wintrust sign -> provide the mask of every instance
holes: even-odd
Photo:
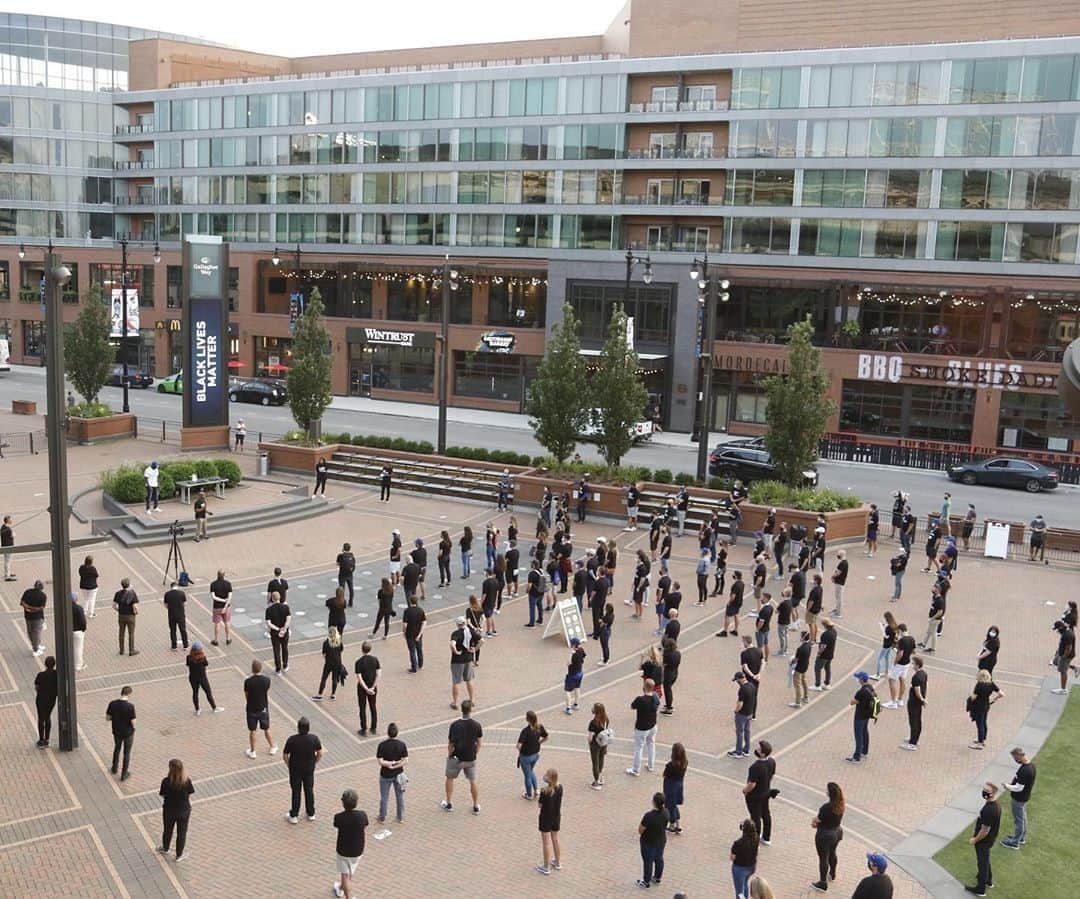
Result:
[[[939,363],[907,362],[901,355],[873,354],[860,354],[858,358],[857,377],[863,380],[898,382],[917,380],[965,388],[1018,390],[1022,388],[1041,390],[1055,390],[1057,381],[1057,375],[1026,371],[1021,363],[965,359],[946,359]]]
[[[363,328],[367,343],[410,347],[414,345],[416,332],[385,330],[373,328]]]

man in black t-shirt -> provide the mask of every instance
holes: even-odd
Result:
[[[968,842],[974,846],[977,863],[977,882],[975,886],[966,886],[965,889],[977,896],[986,896],[986,891],[993,881],[990,857],[991,849],[997,837],[1000,828],[1001,808],[997,801],[997,786],[988,782],[983,785],[982,796],[985,802],[974,825],[973,835]]]
[[[764,662],[764,657],[762,651],[754,645],[754,639],[748,635],[742,638],[744,648],[740,654],[740,666],[748,681],[757,686],[760,680],[760,676]]]
[[[188,648],[188,637],[186,625],[186,614],[185,607],[187,599],[186,594],[178,588],[177,582],[172,581],[169,589],[164,595],[163,601],[167,609],[168,623],[170,633],[171,651],[177,651],[177,631],[179,631],[184,650]]]
[[[762,596],[763,601],[759,609],[755,623],[755,639],[756,645],[763,653],[766,663],[770,653],[770,647],[769,643],[773,616],[775,611],[775,607],[770,593],[764,592]]]
[[[214,634],[211,644],[217,647],[219,625],[224,623],[226,645],[231,644],[230,624],[232,615],[232,585],[225,577],[224,570],[218,570],[216,579],[210,584],[210,591],[212,603],[212,617],[214,628]]]
[[[123,750],[123,759],[120,780],[127,780],[130,776],[129,765],[135,730],[136,710],[129,698],[133,692],[132,687],[125,685],[121,690],[120,698],[111,701],[106,710],[106,718],[110,722],[114,741],[114,748],[110,772],[115,775],[118,771],[121,749]]]
[[[596,576],[590,596],[590,607],[593,627],[591,635],[592,639],[599,639],[603,624],[602,620],[609,590],[609,585],[605,575]]]
[[[909,738],[900,748],[911,751],[916,749],[921,735],[922,725],[922,714],[926,701],[928,679],[923,660],[920,656],[913,656],[912,661],[913,670],[907,703],[909,726]]]
[[[1007,848],[1016,850],[1026,843],[1028,824],[1027,804],[1031,797],[1036,777],[1036,770],[1023,748],[1018,746],[1011,749],[1011,755],[1018,767],[1011,782],[1002,784],[1003,788],[1010,793],[1012,815],[1014,823],[1014,833],[1009,837],[1001,841],[1001,845]]]
[[[249,748],[246,752],[247,758],[256,759],[255,742],[255,729],[262,729],[271,755],[276,754],[278,748],[274,745],[270,729],[270,722],[268,696],[271,684],[270,679],[262,673],[262,662],[256,659],[252,662],[251,669],[252,674],[244,682],[245,707],[247,726],[249,734]]]
[[[402,629],[409,653],[410,659],[409,673],[416,673],[423,665],[423,632],[425,627],[426,615],[423,609],[419,607],[417,597],[410,594],[407,601],[408,605],[402,616]]]
[[[527,579],[527,598],[529,609],[529,621],[525,626],[531,628],[543,622],[543,602],[544,592],[542,565],[542,560],[534,558]]]
[[[0,526],[0,547],[14,547],[15,543],[14,541],[13,520],[11,515],[5,515]],[[13,581],[17,579],[13,572],[12,563],[13,556],[9,553],[3,553],[3,573],[5,581]]]
[[[890,700],[882,706],[887,709],[896,709],[903,706],[906,680],[909,673],[911,660],[916,648],[916,642],[913,636],[909,635],[906,623],[899,623],[898,628],[898,638],[896,642],[896,653],[892,667],[889,672]]]
[[[738,690],[734,713],[736,744],[734,748],[728,752],[728,756],[734,758],[748,758],[750,754],[750,723],[756,714],[757,694],[757,684],[749,680],[744,670],[739,670],[731,679],[738,684]]]
[[[837,633],[830,618],[821,618],[822,630],[818,643],[818,650],[814,664],[815,684],[810,689],[818,692],[829,689],[831,682],[831,664],[834,658]],[[822,673],[824,673],[824,685],[822,685]]]
[[[846,551],[841,549],[836,552],[837,563],[831,578],[834,587],[835,607],[830,614],[834,617],[842,617],[844,591],[849,571],[849,564],[846,558]]]
[[[369,730],[367,714],[370,710],[370,731],[373,735],[377,728],[377,700],[378,688],[381,677],[381,666],[377,657],[371,654],[372,645],[366,641],[361,646],[362,655],[355,663],[357,694],[359,710],[360,728],[358,732],[361,736],[366,736]]]
[[[350,544],[346,542],[335,560],[338,567],[338,586],[348,588],[348,606],[352,608],[354,596],[353,576],[356,562]]]
[[[807,672],[809,667],[813,643],[809,630],[801,632],[800,641],[793,654],[789,670],[791,680],[794,690],[794,699],[788,706],[795,708],[808,704]]]
[[[848,705],[855,707],[854,714],[854,730],[855,746],[853,754],[844,760],[856,763],[869,754],[869,722],[873,719],[877,697],[874,689],[869,683],[869,674],[863,670],[854,674],[860,685]]]
[[[398,823],[403,822],[404,808],[404,785],[399,782],[399,778],[404,772],[405,761],[408,757],[408,750],[406,744],[398,738],[398,729],[396,723],[391,723],[387,730],[387,738],[379,743],[376,752],[376,757],[380,764],[380,807],[377,821],[382,824],[386,818],[390,788],[394,787]]]
[[[1055,694],[1064,695],[1068,694],[1068,678],[1073,666],[1076,653],[1076,640],[1074,627],[1062,619],[1054,623],[1053,628],[1058,634],[1058,646],[1054,656],[1053,662],[1059,673],[1061,686],[1050,691]]]
[[[267,604],[271,603],[274,592],[279,594],[283,603],[287,603],[287,593],[289,589],[289,582],[282,575],[282,569],[279,567],[274,567],[274,577],[268,582],[266,590],[266,600]]]
[[[643,815],[638,827],[640,852],[643,862],[643,876],[635,882],[642,888],[658,885],[661,881],[664,869],[664,861],[663,856],[666,843],[666,832],[669,822],[669,815],[665,807],[665,798],[663,793],[658,792],[653,795],[651,809]]]
[[[888,866],[886,857],[879,853],[867,853],[867,867],[870,873],[861,880],[852,896],[852,899],[893,899],[893,885],[891,879],[885,872]]]
[[[656,683],[651,679],[646,677],[643,681],[643,691],[631,702],[630,707],[635,713],[634,736],[634,753],[632,765],[625,772],[633,777],[639,775],[642,758],[644,752],[647,769],[652,773],[655,763],[655,741],[660,700],[655,691]]]
[[[474,699],[474,685],[473,654],[470,648],[471,634],[464,616],[458,616],[455,620],[455,627],[450,636],[450,646],[451,656],[450,665],[452,685],[451,708],[457,709],[461,683],[465,683],[469,703]]]
[[[128,655],[132,656],[139,653],[134,644],[134,639],[139,600],[135,591],[131,588],[129,579],[125,577],[121,582],[121,589],[114,594],[113,606],[117,613],[118,621],[119,655],[124,655],[124,636],[126,630],[128,637]]]
[[[351,881],[365,848],[365,831],[370,823],[365,812],[357,809],[358,801],[357,793],[351,789],[346,789],[341,796],[343,811],[334,815],[333,824],[338,832],[336,842],[337,870],[341,881],[333,885],[334,896],[354,896],[351,885]]]
[[[214,514],[208,511],[205,490],[200,488],[193,505],[193,512],[196,530],[195,541],[199,542],[208,538],[207,532],[208,516]]]
[[[44,654],[45,650],[42,640],[45,622],[44,612],[47,601],[42,582],[37,579],[32,587],[24,591],[20,600],[20,605],[23,610],[26,629],[33,655],[40,656]]]
[[[420,566],[414,561],[410,559],[403,567],[401,573],[401,581],[406,597],[419,595],[418,591],[420,587],[421,577],[421,573]]]
[[[276,676],[281,676],[283,671],[287,672],[289,668],[289,642],[291,619],[291,610],[279,594],[273,594],[271,604],[266,607],[265,616],[270,634],[273,650]]]
[[[284,817],[292,824],[298,823],[301,789],[303,789],[306,813],[309,821],[315,820],[314,786],[314,774],[316,765],[323,755],[323,747],[318,737],[310,733],[310,723],[306,717],[301,717],[297,723],[297,733],[288,738],[283,749],[283,759],[288,766],[291,791],[291,799],[290,812]]]
[[[414,542],[414,548],[410,553],[410,559],[419,568],[419,574],[418,583],[420,600],[426,599],[426,589],[425,582],[426,578],[427,556],[427,551],[421,538],[417,538]]]
[[[470,786],[474,814],[480,813],[478,784],[476,780],[476,759],[482,745],[483,730],[479,723],[471,719],[472,703],[465,699],[461,704],[462,717],[451,724],[448,735],[447,759],[445,769],[445,798],[439,805],[446,811],[452,811],[452,799],[454,782],[461,773],[465,774]]]
[[[743,788],[744,799],[750,816],[758,833],[760,841],[766,845],[771,845],[771,829],[772,823],[769,805],[771,797],[771,781],[776,771],[776,762],[771,757],[772,747],[768,740],[761,740],[754,751],[755,760],[749,768],[746,784]]]

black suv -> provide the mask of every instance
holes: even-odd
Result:
[[[732,445],[720,444],[711,451],[709,462],[709,475],[738,479],[746,483],[754,481],[776,479],[776,468],[767,451],[742,445]],[[811,465],[803,473],[806,486],[816,486],[818,477],[817,471]]]

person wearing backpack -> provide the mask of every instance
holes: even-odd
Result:
[[[844,760],[856,764],[869,755],[869,724],[871,720],[877,720],[880,714],[881,704],[876,692],[869,682],[869,674],[863,670],[854,674],[860,685],[858,689],[848,705],[855,706],[854,719],[854,726],[855,748],[853,754]]]
[[[614,734],[605,707],[602,703],[595,703],[592,707],[592,717],[587,728],[589,749],[591,759],[593,779],[590,787],[595,790],[602,790],[604,784],[603,775],[604,763],[608,747],[614,738]]]

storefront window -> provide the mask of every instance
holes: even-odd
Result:
[[[255,368],[254,374],[259,377],[286,377],[292,355],[292,340],[288,338],[261,336],[256,336],[254,340],[255,344],[255,352],[254,356]]]
[[[516,355],[457,351],[454,355],[454,390],[455,395],[520,402],[522,397],[522,357]]]
[[[825,331],[827,289],[817,287],[776,287],[733,284],[729,290],[730,302],[717,304],[717,339],[772,343],[783,340],[790,325],[810,317],[814,324],[816,341],[823,340]]]
[[[655,285],[648,287],[632,282],[629,301],[624,308],[626,315],[635,319],[635,342],[665,350],[669,347],[674,285]],[[618,304],[624,304],[625,288],[622,283],[570,281],[568,285],[567,296],[581,325],[581,340],[586,343],[599,344],[606,339],[613,309]]]
[[[136,265],[128,264],[128,288],[138,291],[139,303],[140,308],[152,308],[154,304],[154,265]],[[91,263],[89,269],[90,282],[102,286],[106,297],[111,296],[111,290],[122,288],[122,269],[120,264],[111,264]]]
[[[871,434],[958,443],[970,443],[976,394],[976,390],[949,387],[893,384],[844,380],[839,425],[844,430]]]
[[[1080,297],[1073,302],[1065,301],[1025,301],[1014,303],[1010,310],[1007,343],[1008,354],[1016,357],[1041,361],[1057,362],[1061,360],[1065,347],[1073,340],[1080,336]]]
[[[436,321],[439,317],[432,315],[431,300],[431,281],[411,277],[406,280],[388,280],[388,319],[398,321]]]
[[[1003,394],[999,418],[998,445],[1002,447],[1066,452],[1072,450],[1076,435],[1080,433],[1080,420],[1067,414],[1060,399],[1056,395],[1038,394],[1028,394],[1008,391]]]
[[[373,387],[381,389],[431,393],[434,389],[434,348],[382,347],[375,348],[373,353],[363,353],[363,361],[372,365],[371,379]],[[356,347],[354,352],[361,348]]]
[[[858,313],[849,308],[849,318],[857,317],[862,345],[871,348],[923,353],[957,355],[977,353],[981,348],[986,311],[985,304],[974,298],[964,297],[927,298],[908,294],[862,294]]]
[[[182,274],[181,267],[169,265],[166,271],[167,308],[180,308],[181,304]]]
[[[44,347],[45,336],[44,323],[39,321],[22,320],[23,344],[23,355],[30,357],[41,357],[44,353]]]
[[[0,261],[0,300],[10,300],[10,274],[9,263],[6,261]]]
[[[494,277],[489,283],[487,325],[511,327],[544,327],[547,292],[546,278],[542,275],[531,276],[524,275],[508,277]]]

